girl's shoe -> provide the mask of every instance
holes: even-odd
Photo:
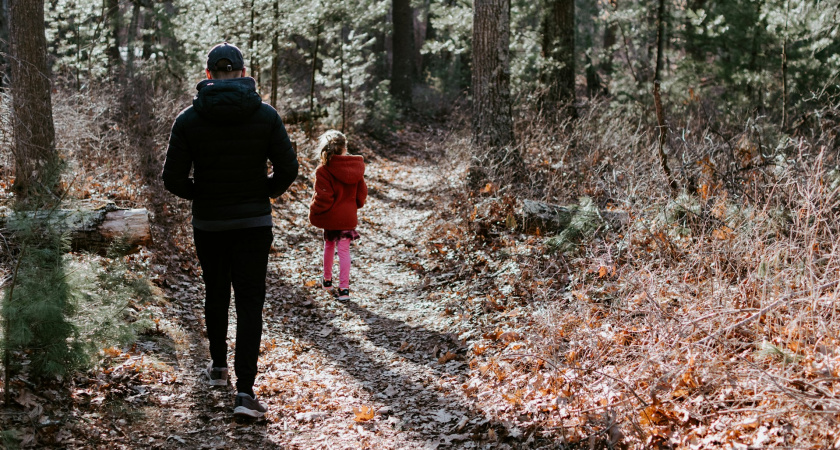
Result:
[[[328,290],[330,290],[331,289],[333,285],[331,280],[327,280],[322,278],[322,285],[323,289]]]
[[[339,288],[337,294],[337,300],[344,302],[349,301],[350,299],[350,292],[349,288]]]

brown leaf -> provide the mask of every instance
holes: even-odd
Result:
[[[496,329],[495,331],[483,334],[482,338],[486,339],[491,340],[498,340],[499,338],[503,333],[500,329]]]
[[[20,393],[16,399],[15,398],[16,402],[23,406],[28,408],[33,407],[39,406],[38,398],[33,394],[29,391],[24,389]]]
[[[513,342],[520,339],[520,335],[519,334],[515,332],[510,331],[502,334],[497,338],[503,342],[508,343]]]
[[[438,363],[440,364],[444,364],[452,360],[457,358],[458,355],[456,353],[449,351],[448,351],[438,359]]]
[[[355,415],[354,421],[358,422],[363,422],[368,421],[374,418],[375,414],[374,408],[371,406],[362,406],[359,408],[353,408],[353,411]]]
[[[401,352],[410,350],[413,346],[410,343],[403,341],[397,352]]]

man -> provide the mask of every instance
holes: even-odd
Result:
[[[205,316],[211,361],[205,372],[209,385],[226,387],[228,378],[226,341],[231,285],[234,291],[237,320],[234,365],[236,380],[235,416],[262,417],[266,411],[266,406],[257,400],[253,390],[262,330],[262,310],[265,297],[268,254],[273,239],[270,197],[276,197],[285,192],[298,175],[298,164],[296,155],[281,119],[275,109],[261,101],[253,78],[247,77],[242,54],[238,48],[225,42],[214,46],[207,55],[206,80],[199,82],[192,106],[179,113],[173,125],[162,176],[166,189],[178,196],[192,201],[194,240],[206,290]],[[267,159],[273,164],[273,174],[267,175]]]

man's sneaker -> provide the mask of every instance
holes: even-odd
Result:
[[[263,417],[267,410],[266,406],[248,394],[239,392],[236,397],[235,402],[234,416],[239,417],[259,418]]]
[[[208,384],[212,386],[226,386],[228,381],[228,368],[226,367],[218,368],[220,367],[213,367],[211,362],[206,368],[204,373],[208,380]]]
[[[339,288],[337,294],[337,300],[344,302],[350,300],[350,293],[349,288]]]
[[[327,290],[331,289],[333,285],[331,280],[322,279],[322,285],[323,289]]]

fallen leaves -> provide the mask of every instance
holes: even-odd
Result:
[[[458,354],[450,351],[447,351],[446,353],[441,356],[438,360],[439,365],[440,364],[444,364],[448,362],[457,358],[458,358]]]
[[[353,408],[354,418],[354,422],[365,422],[369,421],[373,419],[375,415],[375,409],[371,406],[364,405],[359,408]]]

